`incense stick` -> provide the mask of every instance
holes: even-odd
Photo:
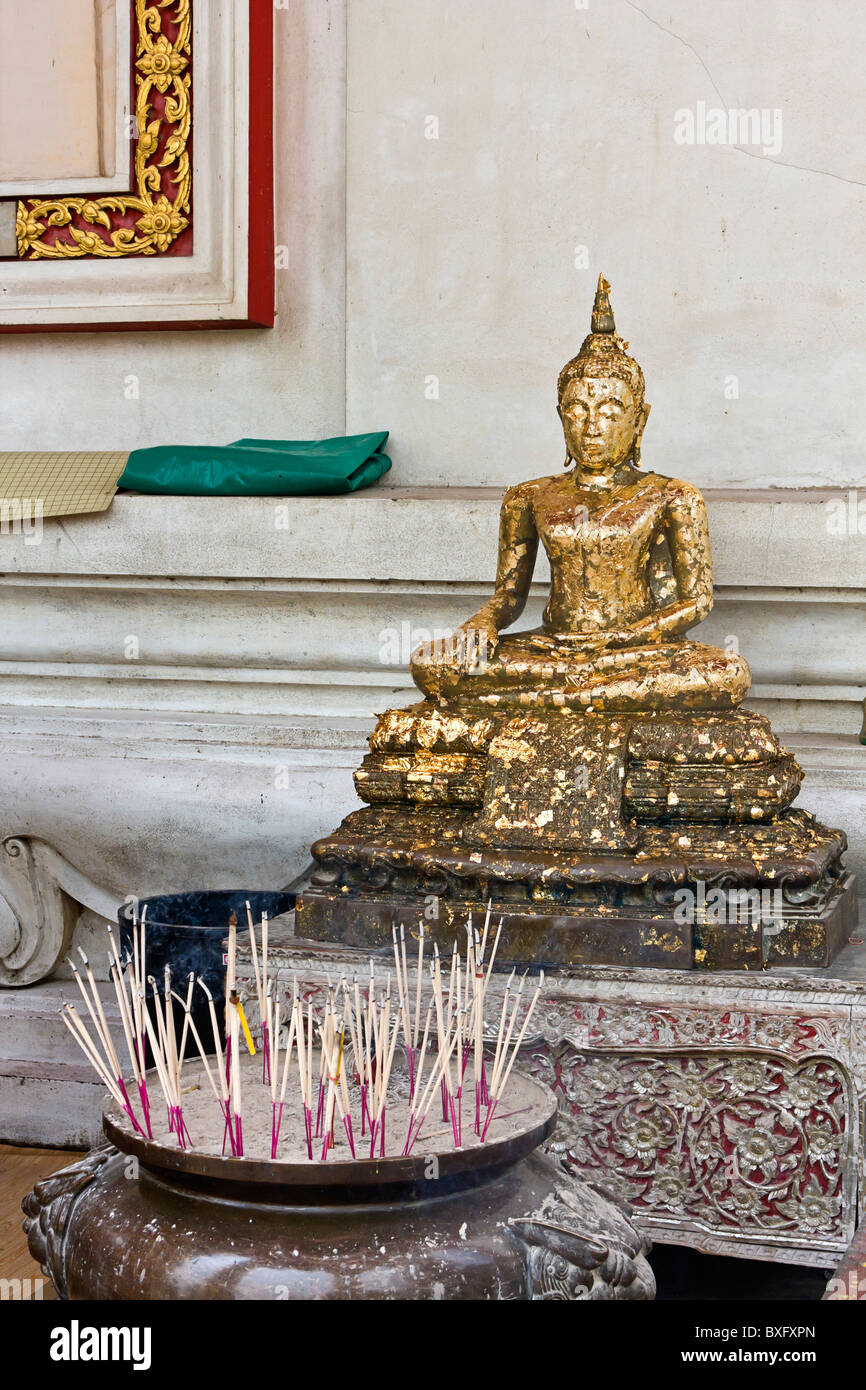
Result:
[[[263,1045],[267,1039],[272,1161],[278,1160],[290,1078],[296,1075],[307,1160],[325,1161],[342,1140],[337,1123],[339,1117],[350,1156],[358,1158],[352,1105],[360,1104],[360,1133],[369,1139],[369,1159],[387,1157],[395,1098],[407,1093],[392,1084],[397,1049],[405,1050],[408,1085],[407,1122],[400,1152],[410,1155],[425,1125],[434,1095],[440,1090],[455,1149],[463,1146],[464,1079],[471,1061],[474,1096],[474,1143],[485,1143],[491,1125],[507,1118],[502,1102],[545,982],[542,973],[530,1001],[523,1005],[527,974],[516,983],[513,969],[505,984],[491,1059],[485,1057],[485,1021],[489,987],[503,928],[502,917],[491,939],[492,905],[489,900],[482,930],[467,921],[465,958],[454,941],[447,983],[437,943],[425,968],[425,932],[420,925],[417,952],[418,979],[410,983],[404,926],[392,928],[395,989],[389,969],[378,983],[371,959],[369,986],[363,997],[357,977],[330,981],[319,1009],[301,999],[296,978],[282,1033],[281,1001],[268,953],[267,914],[262,915],[261,956],[257,963]],[[242,1038],[252,1056],[256,1052],[237,982],[237,918],[230,915],[226,963],[225,1046],[213,995],[201,977],[197,978],[206,998],[214,1053],[211,1060],[191,1012],[196,976],[188,974],[186,997],[172,987],[170,967],[165,966],[160,988],[146,967],[144,913],[140,924],[133,916],[132,951],[123,965],[116,939],[109,927],[109,977],[114,990],[124,1043],[113,1040],[94,972],[80,948],[81,965],[69,960],[86,1011],[87,1023],[69,1003],[62,1010],[64,1025],[137,1134],[154,1137],[148,1113],[144,1047],[150,1048],[152,1071],[165,1099],[168,1131],[181,1150],[193,1146],[181,1103],[192,1087],[180,1084],[191,1038],[203,1075],[191,1086],[209,1088],[224,1119],[223,1153],[244,1157]],[[141,1101],[144,1128],[130,1102],[119,1051],[124,1046]],[[322,1152],[313,1155],[313,1071],[315,1037],[319,1037],[319,1095],[315,1125]],[[257,957],[256,931],[249,912],[251,955]],[[252,1152],[257,1154],[265,1136],[252,1135]],[[258,1131],[258,1103],[250,1111]]]

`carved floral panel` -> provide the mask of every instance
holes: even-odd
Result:
[[[578,1177],[602,1183],[626,1198],[642,1221],[650,1225],[700,1228],[720,1237],[843,1248],[851,1238],[855,1215],[852,1155],[856,1141],[856,1113],[845,1071],[835,1060],[815,1057],[799,1062],[757,1053],[584,1053],[564,1041],[554,1046],[535,1045],[524,1062],[532,1073],[552,1086],[560,1096],[561,1120],[553,1142]]]

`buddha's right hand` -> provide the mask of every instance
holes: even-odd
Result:
[[[468,674],[484,670],[488,662],[495,652],[499,641],[499,632],[495,625],[486,614],[481,613],[474,616],[456,630],[453,641],[453,659],[461,671]]]
[[[421,644],[413,653],[410,662],[413,679],[425,693],[440,696],[452,690],[464,676],[483,674],[498,643],[499,633],[492,621],[484,614],[470,619],[449,636]]]

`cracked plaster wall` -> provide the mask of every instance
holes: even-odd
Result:
[[[274,331],[39,335],[5,339],[0,387],[0,447],[10,449],[121,449],[167,442],[226,441],[244,434],[299,437],[386,427],[392,431],[390,484],[502,485],[557,469],[563,453],[555,406],[555,375],[583,338],[597,271],[610,277],[619,327],[644,366],[653,413],[644,442],[646,465],[709,486],[858,486],[862,481],[866,180],[861,59],[866,47],[866,9],[861,0],[721,0],[352,0],[346,31],[346,0],[290,0],[276,8],[276,239],[289,261],[277,274],[278,318]],[[781,147],[677,143],[676,111],[707,108],[781,112]]]
[[[866,184],[861,57],[866,47],[866,6],[855,0],[817,6],[810,0],[642,0],[481,0],[443,5],[436,0],[353,0],[349,10],[348,147],[348,427],[386,423],[394,433],[393,457],[402,482],[501,485],[557,469],[564,453],[555,408],[556,374],[587,332],[592,292],[599,269],[611,280],[618,327],[644,367],[653,414],[643,444],[646,465],[705,486],[856,486],[863,481]],[[749,109],[781,114],[780,145],[678,144],[674,138],[676,112]],[[575,266],[577,247],[587,247],[587,268]]]

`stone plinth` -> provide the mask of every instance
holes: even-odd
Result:
[[[298,929],[305,937],[371,945],[387,942],[394,920],[410,926],[437,901],[431,933],[462,932],[470,914],[491,903],[504,922],[503,957],[542,965],[619,964],[708,969],[829,964],[850,935],[856,916],[855,886],[842,858],[848,839],[792,805],[803,775],[796,761],[779,742],[766,719],[752,711],[611,713],[564,708],[523,713],[463,698],[438,705],[430,700],[382,714],[356,778],[357,791],[369,804],[311,847],[319,867],[298,904]]]

